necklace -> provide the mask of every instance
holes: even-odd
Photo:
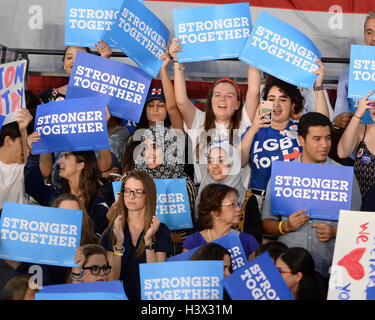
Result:
[[[223,234],[218,237],[215,237],[215,239],[212,237],[211,233],[211,229],[207,229],[208,234],[209,238],[209,242],[210,242],[214,240],[220,238],[225,235],[233,231],[235,231],[231,228],[225,231],[224,232]],[[216,236],[216,232],[215,231],[215,236]]]

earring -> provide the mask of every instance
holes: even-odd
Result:
[[[219,216],[216,216],[215,219],[218,220],[219,220]]]

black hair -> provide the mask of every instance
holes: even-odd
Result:
[[[299,114],[303,109],[304,99],[299,89],[294,85],[288,83],[272,76],[268,75],[266,79],[265,86],[263,92],[263,100],[267,100],[267,97],[271,88],[275,86],[279,88],[283,93],[289,97],[294,105],[294,110],[293,110],[295,114]]]
[[[287,251],[288,247],[283,243],[279,241],[270,241],[268,242],[260,245],[255,251],[255,256],[257,257],[266,252],[268,252],[271,258],[275,261],[276,261],[279,256]]]
[[[65,60],[65,58],[67,51],[70,47],[75,47],[73,46],[68,46],[66,47],[65,48],[64,53],[62,59],[63,63]],[[85,49],[86,52],[91,54],[92,52],[89,47],[80,47],[84,49]]]
[[[13,140],[14,140],[19,137],[21,137],[21,134],[18,125],[19,124],[15,121],[2,126],[2,127],[0,131],[0,147],[2,147],[4,143],[5,137],[8,136]]]
[[[321,279],[315,270],[315,264],[312,256],[309,251],[303,248],[299,247],[294,247],[289,249],[279,257],[283,262],[287,264],[293,274],[302,273],[302,278],[300,281],[298,289],[297,300],[326,300],[326,291]]]
[[[331,128],[331,123],[329,118],[321,113],[317,112],[308,112],[301,117],[298,124],[298,135],[303,137],[305,140],[308,133],[310,127],[317,126],[323,126],[323,127],[327,126]]]

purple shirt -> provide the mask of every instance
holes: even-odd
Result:
[[[249,234],[244,232],[240,232],[239,237],[245,253],[247,258],[255,249],[259,248],[259,244],[258,242],[253,236]],[[200,232],[196,232],[186,237],[186,238],[183,244],[183,248],[189,250],[205,244],[208,242],[205,240]]]

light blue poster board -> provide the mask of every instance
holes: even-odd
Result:
[[[124,119],[138,122],[140,118],[144,105],[152,78],[144,71],[136,67],[123,63],[84,52],[78,51],[68,85],[66,99],[73,99],[85,97],[99,97],[104,100],[109,110],[111,115]]]
[[[106,121],[105,101],[99,97],[95,98],[66,99],[61,101],[52,101],[46,104],[39,105],[36,112],[34,130],[41,134],[41,140],[32,144],[32,154],[59,152],[110,149]]]
[[[222,282],[224,273],[224,265],[223,261],[177,261],[173,262],[151,263],[139,264],[141,291],[141,300],[222,300],[223,292]]]
[[[181,39],[180,43],[183,48],[182,52],[177,54],[179,62],[184,62],[201,61],[230,58],[234,58],[238,57],[250,34],[252,24],[251,22],[250,7],[248,2],[241,3],[218,5],[214,5],[202,7],[195,7],[173,10],[173,14],[175,37]]]
[[[104,39],[104,33],[110,31],[117,17],[123,2],[123,0],[66,0],[65,31],[65,45],[68,46],[94,47],[98,42]],[[108,45],[113,48],[116,47],[109,41]]]
[[[247,259],[245,252],[242,245],[237,231],[234,231],[224,236],[212,241],[212,242],[220,245],[229,251],[231,255],[232,261],[232,265],[234,271],[244,266]],[[167,258],[167,261],[185,261],[190,259],[193,255],[201,246],[197,247],[183,253]]]
[[[63,284],[46,286],[40,289],[39,293],[35,293],[35,299],[38,300],[128,300],[124,291],[123,285],[122,281],[100,281],[98,282],[76,283]]]
[[[263,11],[261,11],[248,39],[239,57],[239,59],[267,73],[296,86],[307,88],[312,88],[317,78],[313,73],[320,66],[313,61],[321,57],[320,51],[308,37],[290,25]]]
[[[186,179],[154,179],[155,184],[157,191],[157,202],[156,215],[171,231],[176,230],[193,228],[192,218],[190,210],[189,201],[186,184]]]
[[[265,253],[248,263],[242,268],[236,271],[224,279],[223,282],[224,287],[232,300],[294,300],[293,296],[267,251]]]
[[[375,89],[375,46],[359,45],[351,45],[350,66],[349,80],[348,91],[348,97],[351,98],[361,99],[369,93]],[[375,100],[375,94],[373,94],[367,99],[371,100]]]
[[[158,58],[165,52],[165,47],[168,43],[170,32],[160,19],[156,16],[146,7],[138,1],[124,1],[122,7],[115,23],[110,31],[106,33],[104,41],[108,42],[112,42],[126,55],[130,58],[142,69],[155,78],[158,74],[163,61]]]
[[[61,209],[56,208],[22,204],[9,202],[4,202],[0,223],[1,244],[0,247],[0,258],[5,259],[32,263],[72,267],[77,265],[74,261],[74,257],[76,253],[76,248],[80,246],[82,218],[82,210]]]
[[[277,215],[289,215],[301,209],[307,209],[306,214],[309,214],[311,218],[333,220],[338,220],[340,210],[350,210],[351,206],[352,187],[353,179],[353,167],[334,165],[315,164],[296,162],[273,161],[272,166],[270,182],[271,212]]]

